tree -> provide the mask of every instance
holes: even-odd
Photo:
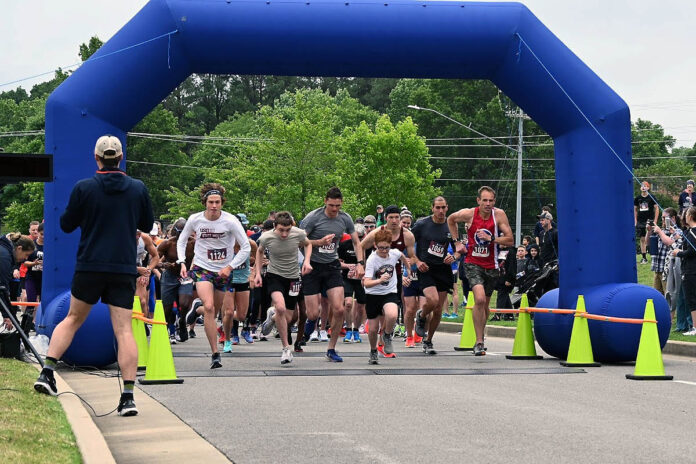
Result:
[[[2,225],[4,231],[18,231],[24,234],[28,232],[29,223],[36,220],[40,221],[43,217],[44,191],[44,183],[34,182],[32,183],[22,183],[22,196],[21,200],[12,201],[6,209]]]

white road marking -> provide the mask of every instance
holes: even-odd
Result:
[[[684,381],[678,380],[674,380],[673,382],[685,384],[689,385],[696,386],[696,382]]]

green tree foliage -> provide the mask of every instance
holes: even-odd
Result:
[[[646,120],[638,119],[631,127],[633,159],[633,166],[635,170],[661,162],[660,158],[670,156],[670,151],[674,147],[676,140],[671,136],[664,134],[664,129],[659,125]]]
[[[22,191],[21,198],[13,201],[7,206],[2,223],[3,231],[18,231],[27,235],[30,221],[39,220],[43,219],[43,202],[44,194],[43,183],[33,182],[35,183],[24,183],[20,185]]]
[[[96,36],[90,38],[89,43],[84,43],[79,46],[79,55],[82,61],[85,61],[91,57],[104,43]]]

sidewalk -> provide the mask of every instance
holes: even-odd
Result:
[[[140,414],[134,417],[121,417],[115,412],[107,416],[99,418],[90,415],[97,428],[75,428],[71,420],[85,462],[106,463],[115,461],[120,464],[141,463],[203,462],[213,464],[230,462],[222,453],[166,408],[138,388],[136,383],[135,398]],[[57,373],[63,378],[70,388],[91,404],[98,414],[105,414],[116,407],[119,396],[118,379],[101,377],[61,368]],[[65,395],[60,398],[75,398],[69,404],[63,403],[67,415],[84,415],[85,411],[78,410],[83,407],[77,398],[71,395]],[[93,440],[104,440],[113,457],[97,454],[99,448],[85,448],[82,443],[88,443]],[[199,401],[194,397],[180,399],[184,401]],[[59,385],[60,391],[64,391]]]

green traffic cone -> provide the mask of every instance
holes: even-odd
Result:
[[[473,348],[476,342],[476,337],[473,320],[473,313],[474,299],[473,292],[469,291],[465,308],[459,346],[454,347],[454,351],[473,351]]]
[[[142,384],[160,384],[183,383],[184,379],[177,378],[169,338],[167,327],[165,320],[162,303],[158,300],[155,307],[154,322],[161,322],[161,324],[155,323],[152,326],[150,341],[149,353],[145,378],[138,381]]]
[[[512,354],[505,357],[508,359],[526,360],[535,359],[543,359],[542,356],[537,355],[531,321],[531,315],[527,312],[520,312],[519,315],[512,352]],[[520,310],[528,308],[528,299],[526,294],[523,294],[520,305]]]
[[[578,314],[586,312],[585,307],[584,296],[579,294],[576,306],[576,312],[572,329],[570,344],[566,361],[561,361],[560,365],[571,367],[598,367],[602,365],[594,361],[592,348],[587,319]]]
[[[148,356],[148,342],[143,320],[136,318],[132,318],[132,328],[138,351],[138,370],[142,370],[146,369]],[[133,312],[135,314],[142,315],[139,296],[134,297]]]
[[[634,374],[626,374],[626,379],[639,380],[672,380],[673,376],[665,374],[658,332],[655,317],[654,304],[652,299],[648,299],[646,305],[642,327],[638,351],[635,365]]]

